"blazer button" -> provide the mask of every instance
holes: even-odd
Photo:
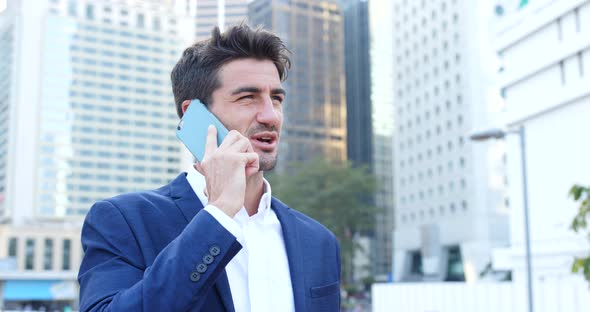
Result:
[[[207,265],[202,263],[198,265],[197,264],[196,271],[199,273],[204,273],[207,269]]]
[[[197,272],[193,272],[190,274],[190,278],[192,282],[196,282],[200,280],[201,275]]]
[[[217,256],[219,255],[221,251],[219,247],[215,245],[211,247],[210,246],[209,253],[213,256]]]
[[[211,264],[214,260],[214,257],[213,256],[208,254],[203,257],[203,263],[207,265]]]

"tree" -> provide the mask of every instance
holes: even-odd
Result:
[[[366,167],[354,168],[348,162],[341,164],[335,164],[319,159],[303,164],[299,163],[292,166],[284,173],[271,175],[269,179],[272,184],[273,195],[275,195],[288,205],[320,222],[334,233],[340,244],[342,260],[343,282],[352,282],[352,261],[354,252],[360,248],[355,242],[353,238],[355,234],[364,233],[373,229],[377,208],[371,204],[376,187],[376,179]]]
[[[580,205],[578,211],[571,224],[571,229],[577,233],[588,231],[587,236],[590,241],[590,230],[588,227],[588,219],[590,216],[590,187],[586,187],[578,185],[574,185],[570,190],[569,194],[576,202],[580,201]],[[572,273],[579,273],[581,270],[585,279],[590,283],[590,255],[586,257],[575,257],[572,267]]]

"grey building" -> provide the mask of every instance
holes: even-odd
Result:
[[[344,19],[347,99],[347,143],[348,159],[356,165],[367,165],[377,178],[378,190],[368,204],[375,205],[379,208],[379,212],[375,217],[375,229],[370,233],[366,233],[370,238],[366,257],[370,257],[370,274],[378,280],[387,280],[392,270],[393,197],[392,142],[393,127],[391,118],[393,107],[392,98],[389,94],[393,87],[391,60],[393,56],[393,40],[387,20],[391,20],[393,12],[387,9],[392,7],[378,1],[342,0]]]

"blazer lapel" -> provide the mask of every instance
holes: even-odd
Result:
[[[188,224],[192,219],[203,207],[201,202],[186,179],[186,173],[182,173],[170,183],[170,192],[171,196],[175,203],[182,212],[185,217]]]
[[[285,245],[287,253],[291,280],[295,306],[295,311],[305,311],[305,289],[303,265],[303,251],[300,246],[299,232],[297,226],[297,220],[288,207],[278,200],[272,197],[271,206],[275,212],[281,224]]]
[[[204,208],[201,202],[186,179],[186,173],[182,173],[170,183],[170,193],[172,198],[185,217],[188,224],[199,211]],[[215,287],[221,299],[226,311],[234,312],[235,310],[227,275],[225,269],[215,283]]]

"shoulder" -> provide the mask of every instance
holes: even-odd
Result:
[[[303,233],[314,236],[314,238],[331,241],[335,243],[337,242],[336,236],[326,227],[323,224],[299,211],[288,206],[277,198],[273,197],[273,204],[278,210],[282,210],[287,213],[294,217],[298,224],[303,230],[299,233]]]
[[[156,189],[150,190],[133,192],[122,194],[109,198],[103,200],[103,202],[108,202],[117,207],[126,207],[143,206],[147,204],[154,204],[171,200],[169,184]]]
[[[154,214],[161,215],[170,209],[168,208],[175,205],[170,194],[169,185],[165,185],[157,189],[127,193],[104,199],[97,202],[91,207],[87,217],[99,215],[108,216],[121,216],[127,219],[144,219]]]

